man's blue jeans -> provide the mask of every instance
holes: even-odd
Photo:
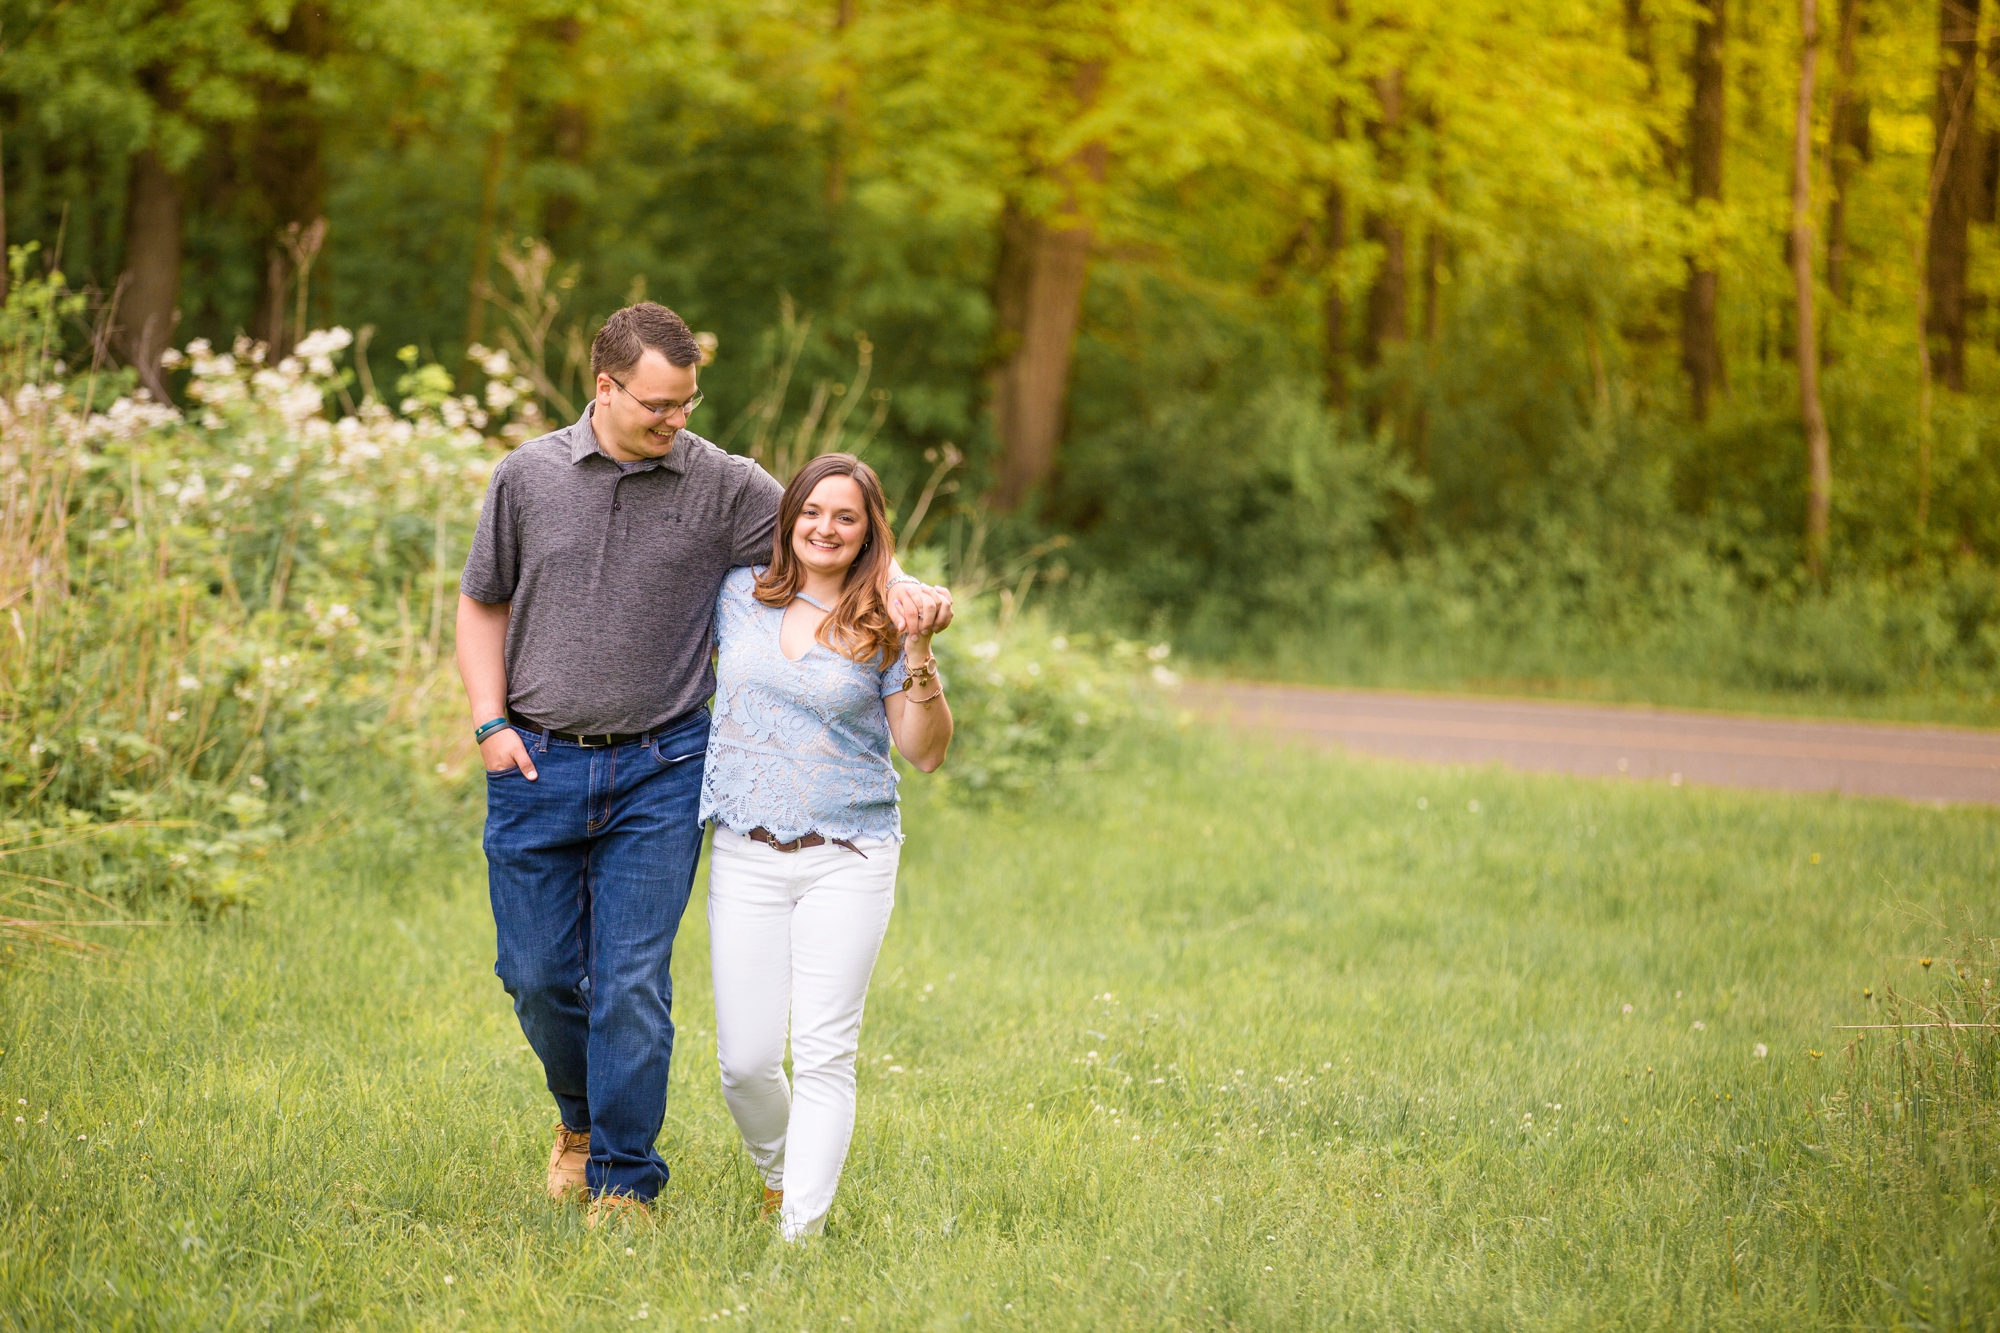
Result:
[[[589,1188],[651,1200],[670,1174],[654,1145],[663,1121],[673,1041],[670,964],[677,929],[688,902],[703,834],[697,818],[709,719],[705,709],[643,743],[589,749],[517,727],[535,762],[539,778],[531,783],[519,770],[488,774],[488,811],[484,839],[498,947],[496,971],[513,1001],[523,1032],[541,1061],[565,1126],[590,1133]]]

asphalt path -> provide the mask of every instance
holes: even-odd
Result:
[[[1634,707],[1459,698],[1246,683],[1191,681],[1183,689],[1184,700],[1202,715],[1310,744],[1409,760],[1454,764],[1499,763],[1518,770],[1561,772],[1607,779],[1889,797],[1932,803],[2000,805],[2000,732],[1866,723],[1757,718]]]

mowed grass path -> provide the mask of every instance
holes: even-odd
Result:
[[[904,880],[863,1029],[860,1125],[827,1236],[797,1250],[776,1241],[717,1089],[702,899],[689,909],[676,966],[680,1031],[663,1149],[676,1172],[654,1228],[595,1232],[539,1194],[553,1112],[491,967],[491,928],[474,825],[409,850],[361,837],[297,853],[285,885],[245,919],[142,936],[118,960],[0,978],[0,1328],[260,1327],[922,1329],[1795,1327],[1893,1322],[1934,1292],[1992,1277],[1991,1209],[1964,1168],[1825,1150],[1848,1070],[1833,1023],[1868,1021],[1863,986],[1919,984],[1917,957],[1962,923],[1992,933],[2000,916],[2000,820],[1992,813],[1423,768],[1242,747],[1194,736],[1156,740],[1022,810],[990,814],[944,806],[911,780]]]

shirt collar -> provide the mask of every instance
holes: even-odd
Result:
[[[616,463],[604,450],[595,433],[592,423],[595,402],[587,405],[576,423],[570,428],[569,437],[571,460],[573,465],[594,454]],[[645,465],[632,469],[636,471],[647,471],[661,465],[671,472],[682,473],[685,469],[685,461],[688,450],[685,442],[688,432],[684,429],[676,434],[673,448],[663,459],[647,460]]]

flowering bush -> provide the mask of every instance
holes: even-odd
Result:
[[[998,597],[976,596],[958,606],[953,627],[933,640],[956,723],[949,763],[939,772],[956,791],[984,799],[1020,793],[1041,785],[1059,773],[1098,761],[1121,730],[1144,721],[1159,710],[1161,691],[1178,683],[1166,665],[1167,645],[1146,646],[1114,636],[1058,633],[1039,612],[1008,616],[1008,603]]]
[[[61,861],[52,878],[107,898],[165,885],[200,906],[240,901],[255,883],[255,861],[346,767],[394,759],[436,762],[432,711],[455,705],[446,651],[457,569],[498,451],[481,430],[533,427],[503,358],[489,356],[487,405],[468,395],[408,394],[398,413],[369,398],[355,405],[339,362],[352,337],[335,328],[313,333],[277,363],[245,339],[225,351],[198,340],[162,362],[186,377],[184,413],[132,390],[99,405],[107,381],[62,377],[59,364],[32,366],[0,405],[0,727],[0,854]],[[0,340],[24,341],[34,283],[16,283]],[[444,373],[430,366],[412,372],[435,384]]]

